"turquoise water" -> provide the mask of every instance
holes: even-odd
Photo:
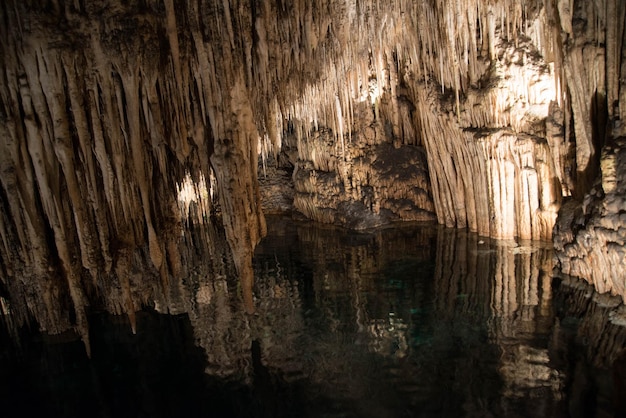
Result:
[[[615,416],[617,393],[615,375],[609,368],[614,355],[626,346],[621,328],[605,323],[607,314],[589,312],[589,296],[583,288],[562,287],[552,279],[551,249],[538,243],[502,242],[431,226],[408,225],[359,233],[279,218],[269,218],[269,233],[259,246],[254,259],[256,314],[247,316],[240,308],[241,290],[231,276],[202,269],[202,258],[198,256],[199,267],[168,290],[173,299],[167,310],[149,304],[137,316],[137,334],[132,334],[127,318],[96,311],[90,317],[91,359],[87,358],[82,342],[74,335],[48,336],[30,328],[21,328],[19,336],[2,334],[0,403],[6,416],[175,417],[243,416],[346,417],[528,417]],[[601,341],[590,331],[595,325],[611,342]]]

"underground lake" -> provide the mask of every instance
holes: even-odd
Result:
[[[36,319],[17,325],[9,313],[2,316],[0,355],[0,405],[2,417],[432,417],[617,417],[623,410],[625,328],[619,325],[618,305],[612,298],[596,294],[585,284],[553,273],[552,250],[546,243],[494,240],[463,231],[430,225],[408,224],[358,232],[280,217],[268,217],[268,235],[257,248],[254,257],[256,313],[247,315],[241,307],[241,290],[225,256],[204,254],[197,242],[190,250],[185,277],[160,285],[166,287],[166,302],[146,300],[133,319],[93,307],[88,310],[90,356],[77,333],[70,331],[54,335],[39,330]]]

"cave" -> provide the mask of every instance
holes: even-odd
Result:
[[[626,105],[626,2],[619,0],[440,1],[436,0],[4,0],[0,5],[0,325],[3,403],[9,416],[41,414],[52,406],[57,416],[191,416],[312,416],[601,416],[626,414]],[[325,345],[308,334],[329,338],[335,333],[348,340]],[[490,382],[477,389],[460,388],[459,380]],[[82,389],[89,373],[99,389]],[[314,354],[296,359],[305,344]],[[374,363],[396,377],[367,368]],[[380,378],[386,389],[371,394]],[[429,385],[410,384],[416,375]]]

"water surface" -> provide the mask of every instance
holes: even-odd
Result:
[[[372,417],[487,416],[508,417],[614,416],[616,393],[614,374],[607,369],[625,342],[621,328],[607,323],[607,314],[588,316],[590,293],[583,288],[562,287],[553,281],[551,249],[538,243],[488,240],[469,233],[430,226],[406,225],[363,233],[270,217],[268,235],[258,247],[255,258],[257,312],[252,317],[241,310],[241,291],[227,268],[220,270],[199,255],[188,277],[170,283],[168,305],[148,304],[136,317],[136,334],[132,333],[128,318],[95,311],[90,317],[91,359],[87,358],[83,344],[71,332],[54,337],[36,331],[36,325],[2,334],[0,397],[4,416],[181,417],[237,416]],[[588,332],[596,323],[610,343]],[[589,350],[590,339],[597,342],[604,348]]]

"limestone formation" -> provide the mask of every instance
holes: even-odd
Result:
[[[602,175],[585,197],[582,206],[573,201],[564,206],[555,229],[554,243],[557,254],[558,269],[563,273],[583,279],[594,286],[598,292],[616,295],[626,301],[626,276],[625,272],[626,260],[626,137],[620,137],[603,148],[601,161]]]
[[[318,131],[298,144],[299,159],[293,162],[294,168],[293,180],[295,188],[293,207],[311,219],[325,223],[335,223],[354,229],[362,229],[381,225],[395,220],[414,221],[430,221],[435,219],[425,157],[423,149],[410,145],[400,145],[396,148],[390,142],[364,138],[354,132],[352,142],[339,149],[326,131]]]
[[[435,217],[439,223],[505,239],[516,237],[549,240],[563,196],[585,197],[598,173],[602,146],[625,133],[609,127],[626,118],[625,5],[621,0],[529,0],[523,3],[500,0],[487,2],[311,0],[284,1],[198,0],[181,3],[170,0],[6,1],[0,5],[0,280],[4,288],[31,286],[42,295],[30,310],[46,307],[46,293],[69,288],[76,326],[86,338],[86,308],[103,282],[117,283],[125,301],[119,305],[130,315],[138,307],[129,295],[133,265],[144,265],[150,274],[165,284],[179,274],[182,266],[177,244],[183,225],[180,214],[222,226],[241,282],[245,309],[252,311],[252,253],[265,231],[257,166],[286,159],[293,167],[294,207],[313,219],[360,228],[398,219],[421,220]],[[610,280],[621,293],[624,269],[615,267]],[[608,195],[620,202],[624,192],[618,187]],[[176,195],[179,190],[194,191],[185,199]]]

